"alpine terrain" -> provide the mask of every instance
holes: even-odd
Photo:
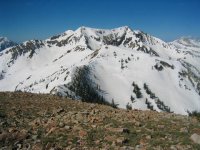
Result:
[[[35,93],[49,93],[81,100],[86,101],[100,103],[109,103],[112,105],[117,105],[121,108],[133,108],[145,110],[149,109],[158,111],[171,112],[182,114],[195,111],[200,111],[200,40],[189,38],[181,38],[172,42],[168,43],[141,31],[133,30],[126,26],[110,30],[87,28],[89,27],[81,27],[74,31],[70,30],[45,40],[33,40],[27,41],[13,47],[8,48],[0,52],[0,91],[23,91]]]
[[[10,40],[7,39],[9,38],[4,37],[0,37],[0,51],[1,51],[7,48],[17,45],[17,44]]]
[[[134,110],[116,109],[109,106],[72,100],[54,95],[50,94],[37,94],[22,92],[0,92],[0,149],[3,150],[101,150],[168,150],[200,150],[200,115],[185,116],[177,114],[163,112]]]

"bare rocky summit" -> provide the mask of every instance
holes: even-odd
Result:
[[[152,149],[159,150],[165,149],[168,150],[191,150],[200,149],[199,139],[200,131],[200,121],[196,118],[168,113],[161,113],[154,111],[126,110],[124,109],[115,109],[109,106],[76,101],[47,94],[36,94],[16,92],[12,93],[8,92],[0,92],[0,150],[19,149],[39,150],[42,149],[46,150],[89,149],[109,149],[140,150]]]

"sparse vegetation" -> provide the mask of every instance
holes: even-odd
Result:
[[[153,110],[154,110],[153,107],[153,105],[149,102],[147,98],[146,97],[145,104],[146,104],[148,109]]]
[[[124,64],[124,60],[122,58],[121,61],[121,69],[123,70],[125,68]]]
[[[147,94],[150,95],[150,98],[155,99],[156,98],[155,93],[152,92],[146,83],[144,83],[144,88]]]
[[[144,83],[144,88],[147,94],[150,95],[150,98],[155,100],[155,102],[158,108],[163,111],[167,112],[171,112],[170,108],[163,103],[165,102],[162,102],[159,98],[154,95],[156,94],[152,92],[146,83]],[[148,100],[147,98],[146,100],[147,108],[151,109],[152,110],[153,110],[153,106],[151,104]]]
[[[46,89],[48,89],[48,85],[50,84],[46,84]]]
[[[101,89],[100,85],[94,83],[89,76],[90,76],[90,69],[86,66],[81,67],[83,68],[77,68],[77,69],[74,75],[71,83],[65,86],[71,91],[76,94],[75,96],[70,94],[71,93],[66,91],[67,96],[73,99],[78,99],[75,97],[81,97],[81,100],[84,102],[89,102],[103,104],[111,106],[114,108],[117,108],[118,104],[115,103],[113,98],[111,103],[110,103],[107,101],[105,99],[102,95],[104,95],[100,93],[104,92]]]
[[[200,112],[196,111],[191,111],[193,112],[187,111],[189,116],[197,118],[200,122]]]
[[[114,50],[113,54],[116,59],[116,57],[117,55],[115,51]]]
[[[116,104],[114,101],[114,100],[113,98],[110,106],[112,106],[114,108],[118,108],[118,105],[120,104]]]
[[[44,94],[35,94],[19,92],[11,93],[0,93],[0,140],[0,147],[4,149],[68,149],[119,149],[136,149],[140,146],[146,149],[153,149],[157,148],[162,149],[170,149],[174,147],[178,149],[200,149],[200,145],[193,142],[189,137],[194,133],[198,133],[199,123],[196,119],[190,119],[186,116],[182,116],[170,113],[160,113],[153,111],[149,111],[131,110],[130,104],[127,105],[129,111],[122,109],[114,109],[110,106],[81,102],[59,97],[54,95]],[[194,112],[193,116],[199,116],[199,113]]]
[[[132,105],[128,103],[127,102],[126,109],[128,110],[132,110]]]
[[[131,102],[134,103],[136,101],[134,97],[131,95]]]
[[[159,71],[162,71],[164,69],[162,65],[158,64],[154,65],[154,68]]]
[[[137,98],[142,98],[142,95],[141,90],[138,85],[134,82],[133,81],[132,85],[134,88],[133,92],[134,92]]]
[[[158,108],[163,111],[168,112],[170,113],[171,111],[169,107],[164,104],[164,102],[163,102],[158,99],[155,100],[155,101],[157,105]]]
[[[81,68],[77,68],[76,72],[75,73],[71,83],[68,85],[70,90],[72,91],[77,95],[75,96],[80,96],[82,99],[82,101],[89,102],[97,103],[102,104],[112,105],[104,99],[104,98],[100,93],[100,86],[95,84],[91,79],[89,76],[90,74],[90,69],[88,67],[84,66]]]

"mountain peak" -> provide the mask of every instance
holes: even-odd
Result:
[[[16,43],[10,40],[6,37],[0,37],[0,51],[1,51],[7,48],[17,45]]]
[[[0,35],[0,39],[6,39],[8,37],[1,37]]]
[[[50,93],[70,97],[73,99],[80,99],[97,102],[105,102],[112,103],[114,100],[121,108],[125,108],[127,104],[138,109],[152,109],[150,110],[173,112],[183,114],[187,114],[187,110],[190,111],[199,110],[200,106],[199,100],[200,92],[200,70],[199,61],[200,55],[198,51],[198,47],[187,46],[195,41],[179,40],[186,45],[178,43],[167,43],[159,39],[144,32],[132,30],[127,26],[111,29],[96,29],[83,26],[74,31],[70,30],[43,41],[37,40],[30,40],[11,48],[6,49],[3,53],[0,53],[0,90],[5,91],[24,91],[36,93]],[[180,48],[174,47],[177,44],[181,45]]]
[[[119,28],[108,29],[104,29],[94,28],[83,26],[82,26],[80,27],[74,31],[77,32],[82,32],[80,33],[84,32],[84,33],[89,32],[93,32],[97,33],[95,32],[102,33],[109,33],[114,32],[129,31],[127,30],[131,31],[133,30],[129,27],[127,26],[117,27]]]

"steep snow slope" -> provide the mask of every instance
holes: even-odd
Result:
[[[120,105],[119,107],[125,108],[127,104],[139,109],[151,109],[159,111],[165,111],[183,114],[187,114],[187,111],[200,111],[200,70],[199,66],[200,58],[200,44],[196,42],[183,43],[179,40],[169,43],[167,43],[159,39],[140,31],[135,31],[126,26],[110,30],[96,29],[81,27],[74,31],[69,30],[59,35],[54,36],[44,41],[34,40],[28,41],[16,46],[5,50],[0,53],[0,91],[13,91],[18,90],[39,93],[51,93],[70,97],[74,99],[79,99],[97,102],[101,102],[106,101],[111,103],[114,102]]]
[[[200,40],[193,38],[182,37],[182,38],[176,40],[170,43],[172,45],[174,45],[176,52],[177,50],[178,56],[178,57],[187,62],[188,62],[194,66],[199,70],[200,70],[200,58],[199,60],[200,56]]]
[[[9,38],[4,37],[0,37],[0,51],[4,50],[5,49],[16,45],[17,44],[11,41],[7,39]]]

